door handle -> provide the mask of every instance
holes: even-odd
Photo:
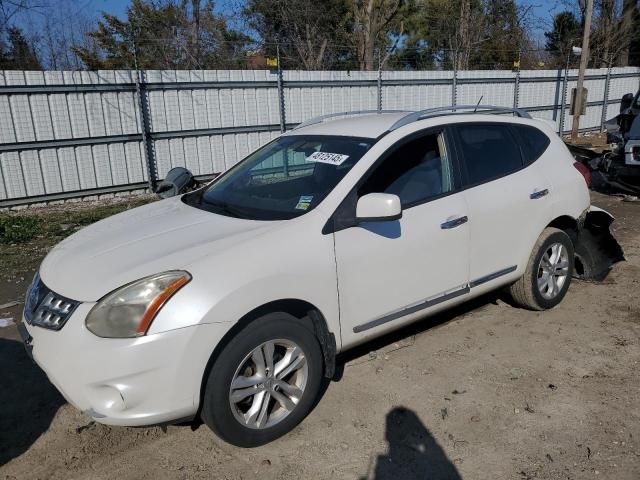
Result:
[[[461,216],[445,222],[441,224],[441,229],[451,229],[459,226],[467,222],[469,217],[465,216]]]
[[[544,190],[534,191],[534,192],[530,194],[530,199],[538,199],[543,197],[549,194],[549,190],[547,189],[542,189]]]

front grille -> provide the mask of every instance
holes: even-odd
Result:
[[[29,324],[53,330],[60,330],[65,324],[80,303],[57,294],[48,288],[41,280],[39,274],[36,274],[26,296],[24,315],[26,320]]]

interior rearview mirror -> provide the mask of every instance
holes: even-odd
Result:
[[[634,97],[633,93],[627,93],[622,97],[620,107],[620,113],[622,113],[629,108],[630,108],[633,102]]]
[[[396,195],[383,193],[370,193],[359,198],[356,208],[356,215],[358,222],[375,222],[396,220],[402,218],[402,211],[400,198]]]

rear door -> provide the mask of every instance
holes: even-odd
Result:
[[[546,225],[551,204],[550,186],[545,174],[537,163],[528,163],[523,152],[522,140],[512,124],[479,122],[458,124],[454,127],[457,149],[461,159],[464,195],[469,208],[470,252],[470,284],[472,288],[486,284],[487,288],[518,275],[518,267],[524,268],[534,243]]]

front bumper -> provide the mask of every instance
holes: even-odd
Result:
[[[634,154],[634,148],[640,147],[640,140],[629,140],[625,145],[625,164],[631,166],[640,166],[640,160],[637,160]]]
[[[70,404],[102,423],[114,425],[141,426],[168,422],[191,417],[197,412],[203,376],[212,351],[231,325],[224,323],[202,324],[130,339],[109,339],[97,337],[85,328],[84,318],[94,304],[81,304],[73,314],[63,329],[56,331],[29,325],[23,321],[21,334],[28,350],[32,352],[33,358]]]

